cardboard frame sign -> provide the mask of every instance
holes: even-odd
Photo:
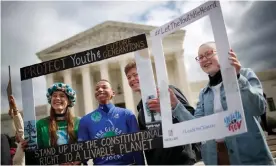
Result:
[[[141,151],[155,148],[159,148],[163,146],[162,141],[161,128],[155,128],[140,132],[105,138],[80,142],[72,144],[58,145],[60,146],[38,149],[37,140],[36,120],[35,111],[34,89],[32,79],[33,78],[68,69],[96,62],[124,54],[131,52],[140,51],[148,54],[148,47],[145,33],[140,35],[139,35],[111,43],[95,48],[67,56],[21,68],[20,71],[21,77],[22,99],[24,115],[24,130],[25,139],[28,140],[28,147],[25,152],[26,156],[26,164],[28,165],[32,164],[37,165],[53,165],[76,161],[83,161],[92,158],[102,157],[112,155],[127,153],[135,151]]]
[[[151,30],[152,46],[152,54],[154,55],[157,73],[158,86],[160,90],[160,97],[162,120],[162,125],[163,141],[164,147],[168,147],[192,143],[214,139],[218,139],[224,137],[243,133],[247,132],[247,128],[238,84],[236,71],[230,64],[228,58],[228,52],[230,49],[223,17],[219,1],[209,1],[205,3],[160,27],[152,31]],[[170,105],[170,100],[168,90],[168,79],[162,43],[162,39],[168,35],[196,21],[205,16],[209,16],[213,31],[217,50],[220,62],[223,84],[225,91],[228,110],[223,112],[187,121],[181,123],[173,124],[170,117],[172,117],[172,113]]]

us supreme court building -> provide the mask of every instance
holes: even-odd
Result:
[[[47,88],[55,82],[63,82],[72,86],[77,92],[77,102],[73,109],[76,116],[82,116],[90,112],[98,107],[97,101],[95,100],[94,93],[95,84],[101,79],[105,79],[109,80],[116,94],[112,101],[116,106],[125,107],[131,110],[136,114],[136,105],[140,99],[131,89],[128,84],[128,82],[124,72],[124,68],[129,61],[134,59],[134,52],[132,52],[105,60],[98,62],[46,75]],[[41,61],[46,61],[66,56],[120,40],[144,33],[147,35],[147,41],[150,49],[151,47],[151,40],[149,35],[150,31],[157,27],[130,23],[107,21],[79,34],[50,47],[37,53],[37,55]],[[163,40],[164,49],[169,79],[169,83],[179,87],[191,102],[192,101],[183,58],[184,51],[183,46],[183,42],[186,31],[180,30],[171,35]],[[155,79],[156,77],[156,71],[154,70]],[[154,59],[152,59],[153,65],[154,68]]]

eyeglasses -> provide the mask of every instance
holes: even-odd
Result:
[[[204,57],[207,59],[208,59],[212,58],[215,54],[216,51],[214,50],[210,50],[206,52],[202,55],[200,55],[196,57],[195,58],[196,61],[201,62],[203,61]]]

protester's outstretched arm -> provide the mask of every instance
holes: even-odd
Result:
[[[199,103],[198,101],[196,109],[194,115],[194,117],[184,106],[184,105],[179,102],[175,108],[174,108],[172,112],[173,116],[177,118],[180,121],[185,121],[190,120],[196,118],[203,117],[204,115],[204,110],[203,103],[202,92],[201,90],[199,97]]]
[[[10,116],[14,119],[13,120],[15,127],[16,133],[19,138],[23,140],[24,138],[24,126],[22,117],[18,110],[16,102],[14,97],[11,95],[10,97],[9,95],[9,100],[11,108],[11,110],[9,110],[9,112]]]
[[[186,97],[185,96],[181,91],[181,90],[176,87],[172,85],[169,85],[169,88],[172,89],[177,98],[188,111],[191,112],[191,113],[193,116],[195,111],[194,109],[190,104]]]
[[[23,140],[24,138],[24,126],[23,119],[21,115],[18,111],[14,111],[14,113],[13,120],[15,125],[16,131],[17,136],[21,139]]]

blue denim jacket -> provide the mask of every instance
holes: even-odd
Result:
[[[227,147],[230,161],[231,165],[270,165],[274,164],[273,158],[271,154],[265,139],[263,131],[261,128],[257,119],[260,115],[264,113],[266,102],[263,96],[262,86],[259,80],[253,71],[249,69],[242,68],[240,72],[240,76],[238,80],[246,120],[248,132],[238,135],[227,137],[225,138],[225,142]],[[178,104],[172,113],[179,121],[183,121],[210,115],[214,113],[213,109],[214,105],[214,95],[209,85],[200,91],[199,100],[196,109],[193,117],[181,104]],[[215,140],[210,140],[202,143],[202,155],[204,163],[208,165],[217,165],[217,155],[216,144]],[[221,103],[224,111],[227,111],[227,106],[224,88],[222,83],[220,90]]]

